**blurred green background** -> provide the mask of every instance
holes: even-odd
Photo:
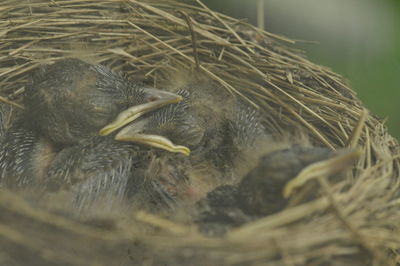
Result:
[[[390,133],[400,140],[400,0],[264,0],[264,24],[265,30],[295,39],[319,42],[317,44],[307,43],[298,43],[299,47],[306,51],[307,55],[313,62],[327,66],[339,73],[349,80],[359,97],[372,112],[382,118],[387,120],[386,124]],[[253,24],[257,25],[257,0],[202,0],[212,9],[234,17],[246,19]]]

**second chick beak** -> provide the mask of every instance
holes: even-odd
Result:
[[[169,92],[155,89],[147,88],[146,91],[146,99],[145,103],[133,106],[119,113],[119,114],[114,121],[102,128],[98,133],[102,136],[106,136],[119,129],[143,115],[149,112],[160,108],[167,105],[180,102],[183,99],[182,96]]]
[[[179,145],[175,145],[172,141],[167,138],[163,136],[143,133],[143,128],[145,124],[140,122],[143,121],[139,121],[127,126],[118,132],[119,133],[115,136],[115,140],[146,144],[154,147],[163,149],[172,152],[177,153],[181,153],[188,156],[190,153],[190,149],[184,146]]]

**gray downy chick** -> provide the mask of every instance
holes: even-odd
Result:
[[[62,148],[82,143],[98,135],[105,125],[110,125],[105,130],[110,133],[148,112],[181,100],[181,96],[145,86],[139,82],[128,80],[124,75],[116,73],[104,66],[98,65],[92,65],[76,59],[67,59],[37,69],[33,75],[32,82],[26,87],[25,104],[25,110],[19,114],[12,117],[11,124],[7,129],[2,125],[2,129],[0,153],[0,164],[2,168],[0,179],[1,186],[16,187],[23,187],[41,184],[55,156]],[[6,111],[1,120],[5,122],[8,116]]]
[[[179,166],[180,172],[190,185],[185,190],[178,193],[188,196],[194,201],[199,199],[216,186],[223,184],[238,182],[243,171],[241,168],[242,160],[255,149],[255,144],[262,139],[267,138],[265,131],[258,118],[258,113],[254,108],[232,96],[223,89],[208,81],[196,81],[175,92],[185,99],[178,104],[173,104],[149,114],[127,126],[118,133],[115,138],[117,140],[144,144],[165,149],[160,143],[164,142],[153,136],[166,136],[175,148],[169,151],[185,153],[187,157],[178,155],[172,160],[174,170]],[[169,160],[175,155],[168,154],[165,160]],[[170,167],[171,163],[161,163]],[[184,152],[182,147],[189,149]]]

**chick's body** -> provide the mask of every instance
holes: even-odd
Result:
[[[3,104],[1,108],[0,146],[1,186],[22,187],[35,184],[39,186],[53,178],[49,178],[49,170],[59,167],[65,171],[64,177],[69,174],[71,177],[58,181],[62,182],[71,179],[80,179],[73,176],[84,162],[88,168],[91,164],[89,159],[81,161],[86,155],[85,151],[92,145],[96,146],[93,151],[102,152],[101,148],[102,139],[96,138],[100,129],[115,118],[117,114],[129,108],[141,107],[132,111],[134,116],[136,111],[141,114],[178,100],[177,95],[147,87],[140,82],[128,80],[124,75],[116,73],[104,66],[98,65],[92,65],[76,59],[67,59],[41,67],[34,72],[32,82],[27,86],[24,100],[25,104],[25,111],[15,112],[7,105]],[[64,148],[73,150],[68,155],[77,158],[69,160],[78,164],[69,163],[67,169],[62,159],[56,157],[62,157],[68,152]],[[116,155],[108,149],[102,158],[107,165],[107,158]],[[81,148],[70,148],[80,144]],[[98,159],[98,166],[102,166]]]
[[[227,91],[208,79],[194,78],[185,85],[174,89],[184,100],[178,103],[163,107],[133,122],[122,130],[157,135],[190,148],[191,154],[187,157],[181,154],[172,154],[165,151],[155,150],[136,143],[126,143],[107,137],[96,136],[99,130],[112,120],[122,111],[131,106],[151,101],[155,90],[150,90],[139,83],[132,82],[102,66],[88,64],[76,59],[69,59],[39,69],[27,91],[25,101],[28,111],[24,113],[12,129],[7,131],[3,139],[8,143],[0,152],[4,155],[0,161],[10,174],[12,181],[21,184],[36,182],[42,183],[50,190],[69,190],[71,200],[78,210],[89,209],[98,199],[107,202],[118,202],[123,198],[140,198],[139,202],[153,202],[149,205],[165,205],[172,206],[176,201],[197,200],[218,185],[238,182],[244,173],[242,160],[246,160],[249,154],[254,151],[258,140],[266,137],[265,131],[258,118],[258,113],[253,107],[232,95]],[[6,158],[18,158],[16,165]],[[30,165],[39,170],[31,171]]]
[[[236,185],[222,185],[207,194],[207,196],[198,202],[193,210],[192,218],[198,224],[201,231],[209,235],[221,235],[227,232],[230,228],[239,226],[251,221],[255,220],[259,217],[273,214],[282,210],[287,206],[288,200],[283,197],[283,192],[284,186],[302,170],[306,167],[313,163],[330,158],[334,155],[333,151],[327,148],[319,147],[310,147],[298,145],[291,145],[289,147],[270,152],[260,157],[256,166]],[[316,190],[310,192],[314,198],[316,194]]]
[[[87,215],[97,212],[109,212],[119,208],[126,203],[129,196],[139,194],[143,184],[145,172],[153,155],[151,150],[128,143],[119,142],[107,137],[93,137],[84,143],[63,149],[56,157],[50,166],[44,183],[48,191],[68,193],[66,206],[73,209],[77,213],[81,215]]]
[[[152,96],[147,93],[146,88],[142,83],[131,81],[121,74],[114,72],[102,65],[92,65],[76,59],[65,59],[54,64],[41,67],[33,76],[32,82],[26,89],[25,105],[29,111],[25,115],[28,124],[34,130],[54,142],[66,145],[76,144],[89,137],[96,136],[101,128],[115,118],[117,114],[126,108],[146,102]]]
[[[23,112],[10,105],[4,103],[0,103],[0,130],[0,187],[22,188],[34,185],[34,179],[43,178],[56,152],[52,144],[37,133],[23,126]]]
[[[132,123],[116,137],[123,139],[131,133],[131,135],[139,135],[154,134],[168,137],[173,143],[189,147],[191,151],[188,157],[177,155],[175,160],[169,163],[181,168],[181,172],[188,181],[187,191],[180,191],[180,194],[190,195],[193,200],[198,199],[218,185],[238,182],[243,172],[241,159],[245,160],[246,154],[254,150],[256,141],[267,136],[263,127],[259,121],[257,111],[248,104],[237,99],[224,89],[209,80],[196,79],[183,86],[175,89],[174,92],[182,96],[184,100],[180,103],[174,104],[158,110]]]

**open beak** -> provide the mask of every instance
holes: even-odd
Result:
[[[155,135],[140,133],[136,125],[128,125],[121,130],[115,137],[115,140],[122,141],[132,142],[136,143],[145,144],[158,148],[166,150],[170,152],[181,153],[188,156],[190,153],[190,149],[184,146],[174,144],[167,138],[159,135]]]
[[[285,186],[283,190],[283,196],[286,200],[290,196],[295,189],[301,187],[307,182],[312,179],[317,179],[317,178],[330,176],[338,173],[350,167],[356,159],[357,159],[362,155],[362,151],[359,149],[354,149],[352,150],[344,150],[332,157],[332,158],[314,163],[306,167],[294,178],[288,182]]]
[[[143,115],[147,113],[160,108],[167,105],[180,102],[183,98],[179,95],[170,92],[154,89],[146,89],[147,96],[146,103],[130,107],[119,114],[114,121],[102,128],[98,133],[102,136],[106,136],[119,129]]]

